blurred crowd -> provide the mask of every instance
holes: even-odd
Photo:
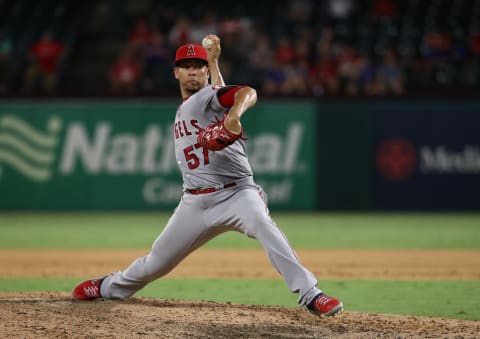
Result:
[[[33,94],[38,91],[45,93],[53,93],[57,88],[58,83],[57,78],[60,64],[64,55],[65,50],[65,46],[63,42],[56,39],[51,31],[45,31],[28,49],[24,58],[26,59],[20,91],[26,94]],[[15,57],[13,51],[13,42],[4,32],[0,31],[0,94],[8,94],[15,75]]]
[[[480,1],[472,0],[473,8],[466,8],[457,2],[451,4],[449,17],[443,18],[441,1],[429,1],[427,16],[418,24],[415,17],[416,8],[423,5],[421,1],[406,0],[399,11],[399,0],[375,0],[360,2],[353,0],[325,0],[320,3],[310,0],[291,0],[267,17],[243,14],[227,16],[209,8],[198,10],[194,13],[178,12],[172,7],[160,7],[151,15],[131,20],[123,45],[109,69],[105,70],[109,91],[113,93],[147,93],[177,85],[172,73],[174,53],[177,47],[187,42],[199,43],[206,34],[217,34],[222,42],[221,69],[227,82],[231,84],[250,84],[266,95],[279,96],[321,96],[326,95],[399,96],[423,88],[452,88],[466,86],[480,86],[480,25],[471,24],[467,30],[458,21],[465,17],[465,11],[472,11],[473,23],[480,12]],[[57,84],[56,72],[66,50],[60,41],[47,32],[29,48],[29,56],[23,77],[22,91],[28,93],[39,84],[45,92],[52,92]],[[10,68],[12,43],[7,35],[0,32],[0,92],[6,92],[11,76]]]
[[[111,70],[110,75],[111,90],[146,91],[172,83],[171,69],[174,51],[178,46],[187,42],[199,43],[206,34],[218,34],[222,41],[221,68],[228,83],[249,83],[267,95],[282,96],[361,95],[365,96],[402,95],[419,87],[464,86],[480,84],[477,73],[468,72],[479,65],[480,49],[480,31],[468,32],[452,29],[435,23],[440,13],[430,12],[422,29],[415,28],[412,18],[401,16],[395,0],[372,0],[369,8],[360,8],[355,0],[328,0],[323,2],[322,17],[315,17],[319,9],[313,0],[292,0],[278,13],[271,14],[281,17],[282,27],[268,27],[276,22],[267,18],[260,20],[247,16],[220,16],[213,10],[205,10],[195,16],[180,15],[164,9],[152,22],[142,18],[132,24],[125,46]],[[413,12],[416,5],[410,5]]]
[[[229,17],[218,19],[216,13],[211,10],[205,12],[196,20],[184,15],[178,16],[168,25],[169,20],[162,20],[163,25],[159,27],[142,18],[137,20],[131,28],[124,46],[110,70],[109,77],[111,90],[115,92],[126,92],[149,91],[161,86],[173,84],[172,63],[176,47],[188,42],[200,43],[203,37],[208,34],[216,34],[221,38],[222,46],[221,69],[228,83],[242,84],[247,83],[253,85],[267,95],[278,95],[299,96],[333,94],[360,95],[402,95],[405,91],[406,76],[404,66],[400,64],[395,50],[390,48],[384,50],[381,57],[375,59],[356,50],[352,44],[337,38],[334,28],[330,26],[323,27],[317,38],[311,28],[303,22],[311,9],[305,5],[309,2],[292,2],[288,10],[289,25],[301,26],[297,32],[286,32],[275,39],[268,34],[267,30],[247,17]]]

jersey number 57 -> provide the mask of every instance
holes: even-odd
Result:
[[[202,148],[203,160],[204,165],[210,164],[209,163],[209,158],[208,149],[207,149],[203,147],[198,143],[195,144],[187,147],[183,150],[187,164],[189,169],[194,169],[200,166],[200,158],[196,155],[197,154],[193,151],[200,148]]]

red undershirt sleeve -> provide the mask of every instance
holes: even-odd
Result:
[[[218,98],[221,105],[228,108],[233,106],[234,102],[234,96],[236,92],[246,86],[233,86],[235,87],[227,86],[229,87],[225,87],[218,91]]]

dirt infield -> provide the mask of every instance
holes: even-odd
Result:
[[[296,252],[303,263],[320,279],[344,278],[349,279],[377,279],[414,280],[418,279],[441,280],[471,280],[480,279],[480,251],[476,250],[301,250]],[[31,277],[92,277],[126,268],[135,258],[145,255],[148,250],[0,250],[0,278]],[[252,249],[200,249],[190,256],[170,273],[167,277],[218,278],[279,278],[279,275],[271,265],[262,250]]]
[[[126,301],[112,301],[76,302],[66,293],[0,293],[0,337],[45,338],[115,338],[155,337],[160,338],[411,338],[479,338],[480,322],[422,317],[346,312],[335,318],[318,319],[301,308],[290,308],[240,305],[180,300],[133,298]],[[297,252],[304,264],[320,278],[399,279],[436,279],[447,280],[480,279],[480,251],[434,250],[425,251],[415,250],[306,250]],[[146,254],[146,250],[54,250],[0,250],[0,278],[27,277],[73,277],[96,276],[123,268],[137,257]],[[171,273],[168,277],[221,277],[258,278],[279,277],[260,250],[223,250],[203,249],[196,252]]]

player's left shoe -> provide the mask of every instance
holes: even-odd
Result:
[[[313,314],[319,316],[332,316],[342,311],[343,311],[343,303],[339,300],[321,293],[315,297],[311,303],[307,305],[307,309]]]
[[[89,280],[84,281],[79,284],[73,289],[72,294],[73,298],[77,300],[90,300],[102,297],[100,293],[100,287],[104,279],[105,278]]]

